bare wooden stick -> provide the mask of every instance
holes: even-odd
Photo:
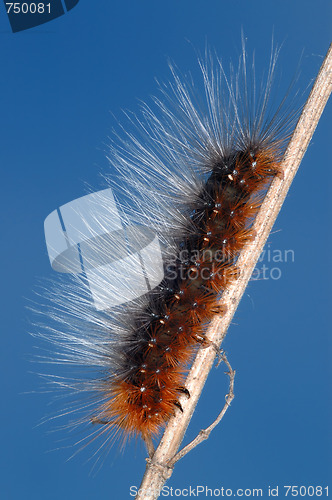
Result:
[[[221,345],[231,321],[271,230],[314,132],[332,89],[332,44],[325,58],[288,146],[282,163],[283,179],[276,177],[273,181],[253,225],[256,236],[255,240],[249,243],[241,253],[237,262],[240,273],[240,278],[222,294],[222,303],[227,306],[227,311],[222,317],[218,316],[211,322],[206,333],[207,338],[216,345]],[[175,416],[171,418],[152,459],[148,459],[146,470],[136,499],[143,500],[156,500],[163,485],[172,473],[172,460],[175,456],[183,438],[216,355],[215,349],[211,347],[199,350],[186,380],[186,387],[190,393],[190,400],[183,396],[179,399],[184,412],[177,411]]]

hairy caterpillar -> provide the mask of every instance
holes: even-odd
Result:
[[[85,413],[78,422],[91,422],[99,425],[95,432],[112,437],[120,432],[125,440],[129,436],[155,437],[179,405],[179,393],[190,395],[184,386],[185,373],[196,347],[208,345],[204,335],[206,327],[213,317],[224,312],[220,297],[224,289],[237,278],[236,261],[241,250],[254,236],[251,225],[260,207],[266,190],[274,176],[282,176],[280,162],[295,115],[283,102],[276,111],[270,112],[270,100],[278,52],[273,51],[267,74],[258,91],[253,74],[247,69],[246,54],[244,48],[238,69],[227,77],[220,61],[210,55],[200,64],[205,94],[205,103],[190,82],[183,81],[173,69],[173,84],[161,88],[161,97],[154,100],[157,111],[144,105],[141,119],[132,119],[133,130],[118,136],[118,144],[110,147],[110,161],[119,174],[109,177],[110,185],[122,200],[120,208],[125,239],[131,234],[126,249],[141,250],[142,231],[133,228],[149,228],[158,236],[163,256],[163,275],[150,263],[151,282],[158,284],[137,298],[120,300],[110,308],[96,309],[89,290],[94,286],[102,295],[101,282],[107,296],[112,276],[107,269],[110,253],[125,261],[119,234],[104,238],[114,226],[115,211],[109,210],[106,198],[100,197],[98,203],[105,206],[95,234],[90,222],[92,238],[80,246],[85,274],[73,275],[71,282],[65,280],[49,294],[53,307],[47,311],[49,322],[44,337],[54,342],[60,349],[53,361],[87,366],[87,376],[80,379],[55,379],[56,383],[75,392],[88,392],[91,396],[84,405]],[[96,264],[95,252],[103,259]]]

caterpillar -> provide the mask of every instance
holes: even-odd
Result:
[[[199,92],[192,80],[181,77],[172,66],[172,82],[159,87],[160,94],[151,105],[143,105],[140,117],[129,116],[128,126],[117,133],[109,149],[109,159],[114,171],[107,177],[107,187],[116,193],[117,211],[110,209],[105,196],[98,197],[98,203],[104,206],[95,237],[80,244],[85,273],[74,273],[48,291],[47,326],[43,337],[58,347],[52,354],[53,362],[85,366],[87,375],[79,379],[54,378],[55,383],[78,394],[89,394],[85,402],[78,402],[77,410],[84,413],[75,423],[95,424],[93,433],[104,436],[105,442],[121,434],[124,443],[128,438],[140,436],[144,439],[155,438],[176,410],[182,410],[179,400],[179,394],[190,395],[185,386],[185,376],[196,349],[210,345],[204,334],[211,318],[225,313],[221,293],[238,278],[237,259],[244,246],[255,237],[252,224],[264,198],[265,193],[274,177],[283,175],[280,162],[297,113],[288,103],[287,95],[275,111],[270,109],[278,50],[273,49],[266,76],[262,80],[258,90],[253,70],[248,67],[246,51],[243,47],[238,67],[227,75],[221,61],[209,52],[199,61],[204,93]],[[113,285],[113,296],[119,297],[124,292],[109,282],[113,279],[106,265],[115,257],[127,265],[122,272],[135,277],[134,262],[125,260],[119,231],[125,231],[126,249],[143,249],[144,227],[158,237],[158,244],[150,257],[148,273],[154,286],[138,296],[130,297],[130,280],[123,287],[128,293],[127,299],[122,297],[110,307],[96,308],[91,296],[91,287],[106,297]],[[121,227],[111,238],[99,237],[110,234],[117,213],[121,213]],[[157,264],[159,250],[162,255],[162,274]],[[94,256],[97,250],[101,260],[96,264]]]

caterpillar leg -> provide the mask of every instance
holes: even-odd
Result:
[[[186,395],[189,400],[190,397],[190,393],[187,388],[186,388],[183,386],[182,386],[178,388],[178,392],[179,392]]]
[[[176,406],[183,414],[183,409],[181,403],[179,401],[175,400],[173,402],[174,406]]]
[[[219,348],[217,344],[212,341],[201,335],[197,334],[194,339],[200,344],[200,348],[205,349],[211,347],[213,348],[215,352],[218,359],[217,363],[217,367],[223,360],[222,355],[223,354],[223,350]]]

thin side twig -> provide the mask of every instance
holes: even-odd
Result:
[[[146,439],[145,437],[145,442],[150,459],[151,458],[152,458],[155,452],[155,451],[154,445],[152,439],[147,437]]]
[[[208,439],[211,433],[214,429],[221,421],[229,407],[234,398],[234,394],[235,370],[233,370],[227,358],[226,354],[223,351],[220,355],[220,360],[225,363],[229,371],[226,372],[230,379],[229,386],[229,391],[225,398],[226,400],[225,404],[223,408],[217,417],[212,424],[205,429],[201,430],[195,439],[194,439],[179,451],[168,463],[168,467],[174,467],[174,464],[181,459],[188,453],[202,442],[207,439]]]
[[[314,132],[332,89],[332,44],[325,58],[290,141],[282,161],[283,179],[275,178],[270,187],[252,228],[257,236],[254,241],[249,243],[241,253],[237,262],[240,273],[240,278],[222,294],[222,303],[227,306],[227,312],[222,316],[216,316],[207,329],[206,336],[213,343],[219,346],[225,337],[231,321],[271,230]],[[184,412],[177,411],[175,416],[171,418],[152,459],[148,459],[145,473],[136,500],[156,500],[165,482],[172,474],[171,461],[175,456],[183,438],[216,355],[215,349],[209,348],[199,350],[186,380],[186,387],[190,393],[190,398],[180,397],[180,403]]]

